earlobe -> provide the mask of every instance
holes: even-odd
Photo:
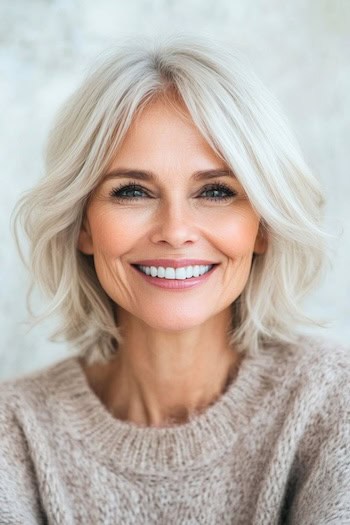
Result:
[[[90,231],[88,227],[89,226],[85,224],[85,220],[81,227],[80,233],[79,234],[77,246],[79,250],[83,253],[87,255],[90,255],[94,253],[92,239]]]

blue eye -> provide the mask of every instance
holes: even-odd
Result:
[[[231,188],[224,184],[220,183],[215,183],[217,184],[210,185],[205,187],[204,190],[206,192],[212,192],[217,196],[213,197],[205,197],[206,199],[215,201],[220,200],[226,200],[231,198],[237,195],[237,192],[231,189]],[[225,194],[218,197],[218,193]]]
[[[118,187],[112,189],[109,195],[118,201],[132,201],[139,200],[143,196],[140,194],[144,193],[147,197],[147,191],[141,186],[133,182],[127,185],[122,184]],[[215,201],[221,201],[233,198],[237,195],[237,192],[225,184],[221,183],[217,183],[215,184],[208,185],[203,188],[202,193],[208,193],[213,192],[215,196],[209,197],[201,197],[206,200]]]
[[[142,187],[137,185],[133,183],[134,184],[122,185],[116,188],[113,188],[111,192],[110,191],[110,195],[118,200],[136,200],[140,197],[131,197],[122,193],[127,192],[135,193],[138,192],[141,193],[144,191]]]

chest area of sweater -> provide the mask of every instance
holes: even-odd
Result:
[[[59,509],[59,518],[51,523],[97,523],[110,524],[114,523],[185,524],[212,523],[245,525],[252,522],[257,511],[257,502],[269,475],[270,465],[276,443],[276,438],[273,432],[259,432],[259,420],[249,431],[242,433],[229,449],[222,451],[221,456],[207,464],[203,462],[199,465],[186,465],[180,470],[137,472],[127,468],[127,458],[120,462],[115,457],[102,461],[100,457],[78,443],[68,443],[63,435],[57,442],[59,448],[51,449],[51,453],[45,456],[45,463],[39,464],[43,455],[38,454],[36,468],[38,484],[41,488],[40,498],[42,502],[44,511],[48,517],[54,515],[54,509]],[[283,469],[274,473],[274,477],[281,476],[280,483],[282,487],[287,483],[288,473]],[[52,480],[50,486],[46,486],[48,478]]]
[[[138,473],[99,463],[86,457],[82,454],[70,454],[60,465],[60,483],[63,488],[60,495],[63,500],[55,502],[55,507],[62,509],[62,523],[100,523],[106,524],[119,523],[128,524],[134,523],[175,524],[194,523],[247,524],[252,517],[255,509],[248,502],[256,500],[257,478],[261,468],[258,464],[254,468],[240,458],[232,456],[233,451],[229,450],[216,461],[200,467],[188,467],[182,472],[168,472]],[[46,501],[48,515],[53,502]]]

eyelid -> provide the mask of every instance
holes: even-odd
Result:
[[[222,182],[213,182],[215,183],[210,183],[206,184],[202,187],[200,191],[202,192],[206,191],[210,191],[216,189],[220,191],[225,191],[229,193],[231,193],[235,196],[239,195],[238,194],[238,191],[234,188],[227,184]]]
[[[112,188],[109,193],[109,195],[115,196],[115,193],[122,190],[131,188],[143,191],[147,193],[148,193],[152,192],[138,182],[134,181],[129,181],[131,182],[121,183],[116,186],[112,187]]]
[[[150,195],[151,191],[146,188],[137,181],[131,180],[129,182],[121,183],[110,191],[109,194],[111,198],[117,201],[124,202],[138,201],[151,196]],[[223,201],[239,197],[239,192],[226,183],[221,181],[215,181],[204,184],[200,190],[200,194],[207,191],[214,191],[214,190],[226,192],[226,196],[220,197],[202,197],[203,200],[218,202],[225,202]],[[143,197],[129,197],[118,195],[118,193],[124,191],[139,191],[145,194]]]
[[[200,189],[204,189],[211,188],[215,186],[217,187],[218,186],[233,191],[237,193],[239,192],[239,189],[235,188],[234,186],[223,181],[217,180],[219,181],[214,181],[205,183]],[[153,191],[145,187],[142,182],[141,184],[139,181],[131,180],[130,181],[121,183],[115,186],[113,186],[112,191],[122,189],[128,187],[136,187],[146,191]]]

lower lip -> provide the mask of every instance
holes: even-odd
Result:
[[[218,265],[214,265],[209,271],[201,276],[197,277],[190,278],[182,280],[159,278],[150,276],[145,274],[135,266],[132,266],[138,274],[142,277],[148,282],[158,287],[163,288],[174,290],[183,290],[188,288],[192,288],[201,284],[208,280],[215,270]]]

